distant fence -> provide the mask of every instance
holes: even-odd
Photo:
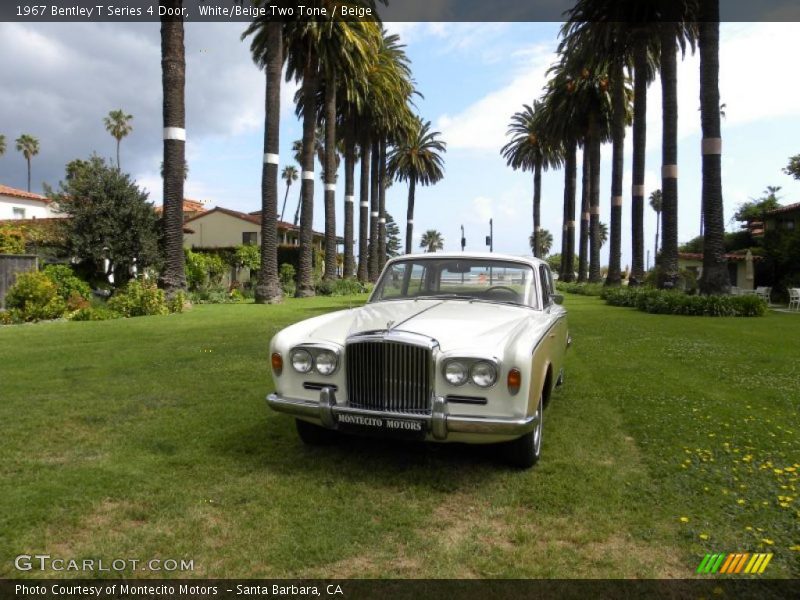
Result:
[[[26,272],[38,269],[38,258],[34,255],[12,255],[0,254],[0,309],[5,308],[5,298],[8,291],[14,284],[18,273]]]

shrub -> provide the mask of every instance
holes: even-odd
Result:
[[[44,267],[43,273],[57,286],[59,296],[67,303],[78,303],[81,298],[88,302],[92,293],[89,285],[78,277],[70,266],[61,264],[55,264]]]
[[[154,282],[131,280],[124,288],[116,293],[108,302],[108,308],[119,313],[125,317],[130,317],[168,314],[169,310],[163,290],[158,289]]]
[[[77,311],[70,315],[69,319],[75,321],[102,321],[121,318],[121,314],[103,305],[98,306],[91,306],[77,310]]]
[[[9,224],[0,226],[0,254],[25,254],[25,237],[23,231]]]
[[[194,252],[190,250],[186,250],[186,273],[187,283],[190,291],[195,291],[204,290],[220,286],[223,277],[227,269],[226,263],[219,254]]]
[[[285,296],[293,296],[296,290],[296,284],[295,280],[296,274],[296,269],[292,264],[286,263],[280,264],[279,273],[279,278],[282,289]]]
[[[601,296],[605,286],[601,283],[573,283],[556,281],[556,290],[563,292],[588,296]]]
[[[260,268],[261,262],[260,247],[256,245],[243,245],[236,248],[235,259],[238,266],[249,268],[252,271],[256,271]]]
[[[6,306],[10,309],[12,320],[27,321],[36,321],[46,319],[53,319],[61,317],[67,309],[66,304],[59,294],[56,284],[42,272],[32,271],[26,273],[22,273],[17,276],[15,284],[10,289],[6,297]]]
[[[679,291],[668,291],[643,287],[639,288],[619,288],[605,290],[603,296],[607,304],[614,306],[631,307],[653,314],[667,314],[693,316],[707,316],[716,317],[721,316],[748,317],[763,316],[767,309],[766,302],[755,296],[704,296],[688,295]]]
[[[170,313],[182,313],[186,308],[190,308],[191,304],[188,295],[182,291],[178,291],[167,303],[167,308]]]

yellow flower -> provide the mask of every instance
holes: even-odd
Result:
[[[779,475],[783,474],[783,470],[781,469],[775,468],[777,469],[773,469],[773,471],[775,474]]]
[[[786,502],[781,502],[779,505],[784,508],[786,508],[790,507],[790,503]]]
[[[743,505],[745,504],[745,500],[743,499],[738,499],[736,504]]]
[[[751,526],[746,526],[745,529],[749,531],[752,531],[753,529],[753,527]]]
[[[796,545],[789,547],[789,550],[794,551],[800,551],[800,545]]]
[[[689,518],[684,516],[682,517],[680,517],[680,521],[684,523],[688,523],[689,522]]]
[[[774,544],[773,540],[766,538],[762,538],[761,540],[764,544],[768,545],[772,545]]]
[[[699,536],[700,539],[707,540],[709,539],[709,535],[705,533],[701,533]]]

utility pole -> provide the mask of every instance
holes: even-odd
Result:
[[[461,246],[462,252],[464,252],[466,243],[464,228],[463,223],[461,226]]]
[[[490,252],[493,252],[493,219],[490,219],[489,223],[490,227],[490,235],[486,237],[486,245],[489,246]]]

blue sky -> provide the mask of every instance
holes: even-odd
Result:
[[[417,190],[415,237],[431,227],[444,233],[446,250],[459,249],[460,225],[465,225],[468,249],[482,250],[490,216],[495,222],[495,251],[524,255],[531,227],[532,175],[509,170],[499,154],[510,114],[540,95],[547,68],[554,60],[558,23],[387,23],[405,41],[422,99],[416,101],[421,115],[432,122],[448,145],[445,180],[436,186]],[[0,131],[12,140],[23,131],[39,136],[43,153],[34,159],[34,190],[58,181],[68,160],[95,152],[112,157],[114,141],[102,130],[101,116],[120,106],[134,114],[134,132],[123,143],[123,165],[160,204],[160,72],[157,24],[4,24],[0,24],[0,51],[10,58],[0,69],[11,84],[0,91]],[[782,185],[783,203],[800,202],[800,184],[781,172],[790,155],[800,153],[800,83],[793,72],[792,57],[797,55],[800,27],[794,23],[722,24],[721,93],[727,115],[723,123],[723,187],[727,220],[739,203],[758,195],[768,185]],[[185,195],[243,211],[258,210],[263,132],[264,77],[249,60],[247,45],[238,41],[242,23],[186,24],[187,64],[187,149],[190,171]],[[700,154],[698,58],[689,56],[679,66],[679,238],[685,242],[699,231]],[[660,87],[656,81],[648,92],[647,194],[660,186]],[[543,176],[543,226],[554,233],[554,250],[560,245],[563,174],[558,171]],[[285,85],[281,129],[281,166],[292,161],[289,146],[302,132],[291,105],[294,88]],[[12,147],[0,161],[0,182],[24,188],[24,163]],[[630,133],[628,129],[624,191],[623,264],[630,263]],[[388,190],[387,207],[401,226],[405,220],[407,187],[397,183]],[[604,146],[601,179],[601,220],[608,222],[610,189],[610,146]],[[646,208],[646,248],[652,249],[656,214]],[[317,186],[315,228],[323,228],[321,186]],[[286,210],[289,221],[295,208],[299,186],[294,185]],[[342,185],[337,192],[338,228],[342,228]]]

